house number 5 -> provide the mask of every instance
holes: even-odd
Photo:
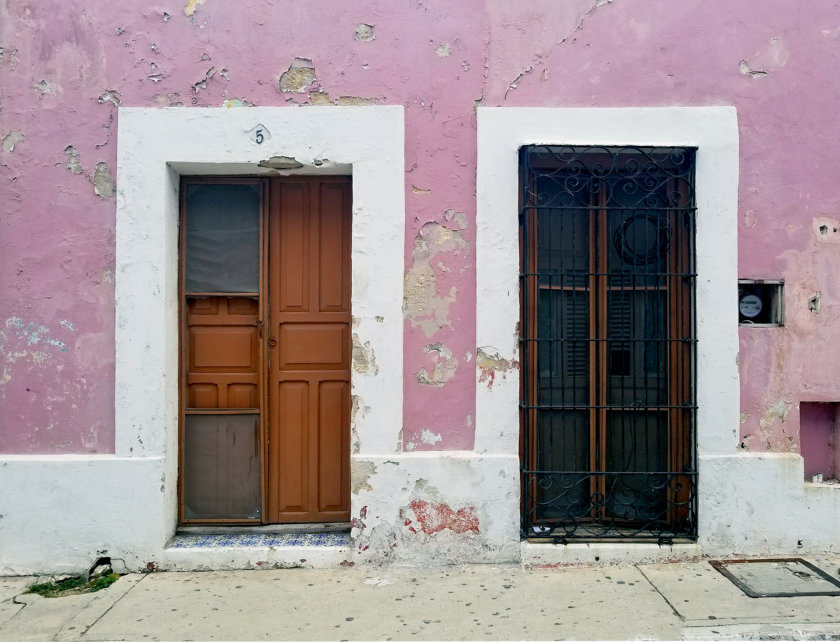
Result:
[[[267,128],[263,125],[259,124],[250,130],[248,134],[252,141],[258,145],[262,145],[266,141],[270,140],[271,135]]]

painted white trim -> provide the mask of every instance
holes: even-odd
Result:
[[[478,108],[477,215],[476,219],[477,347],[496,349],[501,358],[518,362],[517,328],[519,320],[518,148],[532,144],[682,146],[697,146],[696,167],[697,224],[696,228],[697,296],[697,446],[701,464],[700,498],[704,503],[703,458],[733,454],[738,439],[740,391],[737,363],[738,343],[736,308],[737,256],[737,220],[739,157],[737,117],[735,107],[591,108]],[[476,449],[480,452],[518,452],[519,431],[519,370],[512,369],[489,385],[479,379],[476,394]]]
[[[402,106],[304,108],[272,107],[231,109],[219,108],[119,109],[116,230],[116,395],[115,399],[116,455],[123,457],[164,457],[166,473],[161,487],[165,501],[162,546],[174,528],[176,516],[178,396],[178,264],[179,176],[185,174],[353,174],[352,289],[353,332],[375,357],[377,366],[351,372],[351,387],[368,411],[356,415],[353,428],[362,453],[394,453],[402,421],[402,310],[404,247],[404,118]],[[305,166],[293,172],[262,169],[257,163],[274,156],[292,156]],[[260,146],[249,133],[259,124],[270,134]]]

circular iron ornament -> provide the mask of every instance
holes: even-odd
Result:
[[[667,220],[648,213],[637,213],[625,219],[616,230],[613,236],[613,242],[617,253],[625,262],[634,265],[645,265],[653,263],[666,253],[670,245],[671,229]],[[628,233],[633,225],[638,223],[652,226],[655,231],[655,238],[640,246],[628,239]],[[649,236],[643,235],[646,240]]]

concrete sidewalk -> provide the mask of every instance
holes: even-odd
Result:
[[[840,597],[750,598],[705,561],[686,563],[524,570],[517,566],[458,566],[432,569],[376,568],[303,569],[213,572],[171,572],[125,575],[106,590],[91,594],[49,599],[23,593],[34,578],[0,578],[0,640],[214,640],[498,639],[840,639]],[[836,578],[840,557],[809,558]]]

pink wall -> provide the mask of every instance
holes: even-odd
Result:
[[[664,3],[653,0],[533,0],[529,3],[436,0],[329,2],[170,0],[134,8],[134,3],[0,0],[0,160],[3,208],[0,217],[0,451],[10,453],[113,452],[113,294],[116,132],[117,106],[222,105],[227,100],[263,105],[334,103],[403,104],[406,109],[406,299],[404,447],[411,449],[470,449],[473,444],[475,341],[475,105],[557,106],[736,105],[741,135],[739,274],[745,278],[784,278],[786,327],[741,330],[742,438],[745,448],[798,451],[798,401],[840,401],[837,360],[840,230],[840,196],[835,175],[840,163],[837,68],[840,57],[840,16],[833,1],[693,0]],[[285,77],[283,92],[277,82],[295,58],[309,59],[315,71]],[[820,291],[819,315],[809,310],[808,301]]]

